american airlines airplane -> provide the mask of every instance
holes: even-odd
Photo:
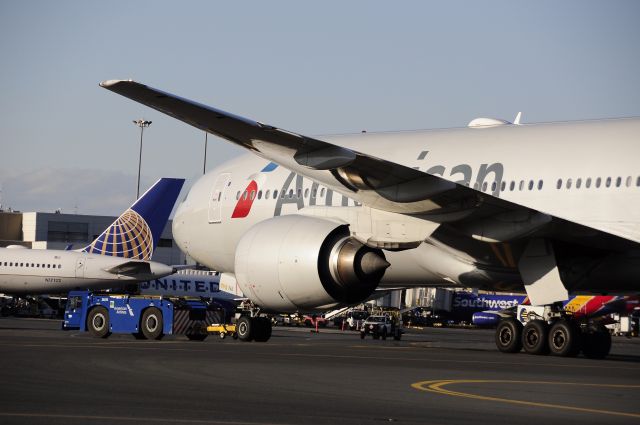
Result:
[[[101,86],[248,149],[250,153],[219,166],[199,179],[179,207],[173,222],[173,234],[181,249],[202,264],[234,276],[243,293],[263,310],[294,311],[334,308],[363,301],[380,285],[457,286],[497,290],[526,290],[532,304],[545,307],[543,317],[533,317],[524,327],[515,320],[502,320],[496,332],[496,344],[501,351],[541,354],[574,355],[581,349],[589,357],[605,357],[611,347],[603,329],[574,319],[560,308],[570,293],[632,293],[640,290],[640,167],[640,118],[524,125],[493,119],[474,119],[467,128],[309,137],[209,107],[126,79],[101,82]]]
[[[0,293],[17,295],[62,293],[77,288],[101,289],[119,287],[132,283],[159,278],[170,274],[174,271],[172,267],[157,262],[149,261],[185,180],[164,178],[159,180],[111,225],[90,244],[79,251],[30,249],[20,246],[0,248]]]

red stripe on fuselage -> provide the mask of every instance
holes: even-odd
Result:
[[[257,190],[257,183],[252,180],[248,185],[244,192],[242,192],[240,198],[237,203],[232,214],[231,218],[242,218],[246,217],[249,213],[251,209]],[[254,195],[252,200],[251,192],[253,192]],[[246,193],[246,199],[244,198]]]

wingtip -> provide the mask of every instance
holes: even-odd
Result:
[[[104,88],[108,88],[113,86],[119,83],[124,82],[134,82],[134,80],[130,79],[126,79],[128,80],[106,80],[99,83],[99,86]]]

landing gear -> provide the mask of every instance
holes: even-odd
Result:
[[[496,345],[499,351],[507,353],[515,353],[521,351],[522,347],[522,331],[523,327],[522,324],[513,318],[508,318],[500,321],[496,330],[495,339]]]
[[[527,354],[543,355],[550,354],[563,357],[575,357],[582,351],[585,357],[595,359],[601,359],[607,356],[611,348],[611,335],[605,327],[591,321],[584,320],[580,322],[570,315],[554,306],[537,307],[533,306],[519,306],[516,317],[503,318],[496,327],[495,339],[496,345],[499,351],[507,353],[516,353],[523,349]],[[526,322],[523,328],[522,322]]]
[[[265,342],[270,339],[272,332],[272,325],[270,320],[265,317],[257,317],[241,316],[238,320],[236,326],[237,337],[242,341],[248,342],[254,340],[257,342]]]
[[[540,355],[548,353],[548,341],[547,343],[548,327],[545,321],[535,319],[528,322],[524,327],[522,335],[522,344],[525,351],[530,354]]]
[[[593,359],[603,359],[608,355],[611,348],[611,335],[607,329],[603,327],[599,327],[597,328],[588,330],[582,334],[583,338],[582,350],[585,357]]]
[[[551,354],[558,356],[569,357],[576,357],[580,351],[581,345],[581,332],[577,324],[573,321],[565,319],[562,319],[554,322],[549,331],[548,338],[548,346]]]

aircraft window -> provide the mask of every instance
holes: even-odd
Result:
[[[281,198],[284,199],[286,194],[287,193],[283,190],[281,193]]]
[[[636,186],[640,187],[640,175],[638,178],[637,176],[636,185]]]
[[[40,263],[36,264],[36,267],[39,268],[40,267]]]
[[[47,268],[50,268],[51,265],[49,264],[47,264]]]
[[[288,197],[289,199],[293,198],[294,194],[293,189],[290,189],[288,193]]]
[[[515,181],[511,181],[510,184],[510,191],[513,191],[515,188]]]
[[[493,182],[491,188],[492,192],[496,190],[497,184],[496,182]]]
[[[566,183],[566,187],[567,189],[571,189],[572,185],[572,179],[570,178],[568,179],[567,179]]]
[[[487,190],[487,182],[484,182],[482,186],[482,190],[483,192]]]
[[[301,198],[302,196],[302,189],[297,189],[297,198]]]
[[[595,184],[596,188],[600,188],[601,184],[601,179],[599,176],[596,180]]]
[[[309,194],[309,188],[306,188],[304,192],[304,198],[308,198]]]
[[[479,183],[477,182],[475,182],[473,187],[474,188],[472,189],[479,190]]]
[[[529,180],[529,190],[533,190],[533,180]]]
[[[243,200],[246,200],[248,197],[248,191],[244,190],[246,191],[244,191],[242,196]]]
[[[524,180],[521,180],[519,184],[519,191],[522,191],[524,188]]]
[[[34,263],[31,263],[31,267],[34,267]]]
[[[320,192],[320,197],[324,197],[325,195],[325,188],[322,188]]]
[[[580,178],[579,177],[576,181],[576,189],[579,189],[580,188],[582,183],[582,179]]]
[[[543,180],[539,180],[538,183],[538,190],[541,190],[543,186]]]
[[[254,200],[256,195],[256,191],[254,190],[253,189],[250,193],[250,200],[254,201],[252,200]]]
[[[258,196],[257,194],[259,201],[262,197],[262,190],[259,190],[258,192]]]
[[[13,263],[11,262],[8,264],[11,266],[13,266]]]
[[[632,177],[630,176],[628,176],[626,180],[626,187],[630,187],[632,184]]]
[[[267,190],[265,193],[265,199],[269,199],[270,197],[270,190]]]
[[[611,177],[607,177],[606,182],[606,186],[607,188],[611,186],[612,179]]]
[[[506,187],[506,181],[502,181],[501,186],[501,191],[505,191]]]
[[[557,189],[561,189],[562,185],[562,179],[558,179],[557,184]]]
[[[24,267],[24,263],[20,263],[20,267]]]
[[[278,190],[274,190],[273,193],[273,199],[277,199],[278,195]]]
[[[616,182],[616,187],[620,187],[622,181],[621,177],[617,177]]]
[[[61,265],[60,263],[58,266],[58,267],[60,270],[62,266]]]
[[[242,192],[238,191],[236,196],[236,200],[239,200],[240,199],[240,195],[241,193]]]
[[[587,178],[586,181],[585,186],[586,188],[590,188],[591,184],[591,178]]]

